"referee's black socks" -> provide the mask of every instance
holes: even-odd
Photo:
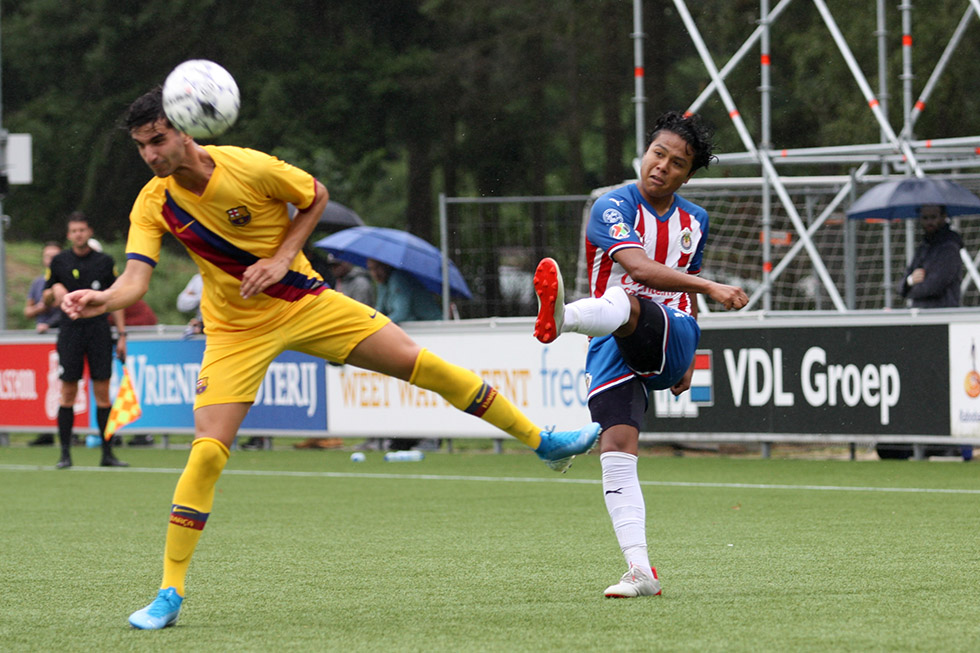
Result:
[[[74,412],[73,407],[68,407],[60,406],[58,412],[57,419],[59,440],[63,458],[70,456],[70,451],[74,418]]]
[[[112,458],[112,453],[111,438],[105,439],[105,430],[107,425],[111,407],[96,407],[96,413],[97,423],[99,430],[99,434],[101,441],[103,459]]]

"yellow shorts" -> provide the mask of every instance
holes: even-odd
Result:
[[[238,332],[220,332],[208,334],[197,386],[195,408],[215,404],[252,402],[271,362],[284,351],[291,350],[309,354],[332,362],[343,363],[357,344],[390,322],[389,318],[374,309],[329,289],[317,295],[302,299],[289,308],[287,316],[278,316],[271,327]]]

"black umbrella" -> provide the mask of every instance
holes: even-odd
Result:
[[[329,200],[320,217],[315,231],[335,232],[344,229],[357,226],[361,226],[365,224],[362,218],[354,211],[348,207],[336,201]],[[289,204],[288,207],[290,218],[293,218],[297,211],[295,205]]]
[[[946,207],[947,215],[951,217],[961,215],[980,215],[980,198],[964,187],[952,181],[928,178],[909,177],[899,180],[884,182],[871,188],[852,204],[847,213],[848,219],[897,219],[918,217],[920,207],[924,205],[942,205]]]

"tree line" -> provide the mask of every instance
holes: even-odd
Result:
[[[12,238],[62,238],[66,214],[79,208],[93,219],[101,238],[124,238],[131,203],[150,173],[117,122],[129,103],[187,58],[209,58],[222,64],[236,77],[242,92],[242,113],[234,128],[215,141],[266,150],[319,176],[336,200],[355,208],[369,223],[404,228],[435,242],[438,192],[459,196],[578,194],[631,177],[634,152],[632,1],[626,0],[257,0],[243,3],[215,0],[157,0],[69,3],[54,0],[1,0],[3,125],[10,132],[34,135],[34,184],[12,187],[4,201]],[[797,0],[774,23],[772,43],[772,141],[776,148],[878,141],[880,132],[812,2]],[[669,109],[685,109],[710,80],[672,2],[644,1],[647,116]],[[915,130],[926,138],[980,134],[980,109],[974,81],[980,46],[974,23],[950,67]],[[719,68],[757,26],[758,0],[700,0],[688,3]],[[918,93],[968,3],[964,0],[915,3],[913,59]],[[876,22],[873,3],[828,2],[872,86],[877,89]],[[749,56],[727,81],[746,123],[759,134],[758,57]],[[901,15],[889,4],[889,78],[892,124],[901,127]],[[701,110],[718,128],[719,151],[744,150],[717,97]]]

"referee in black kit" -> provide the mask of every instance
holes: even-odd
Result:
[[[103,438],[111,407],[109,388],[112,364],[113,342],[109,322],[104,315],[86,319],[64,320],[60,327],[57,340],[62,386],[57,420],[61,454],[56,466],[60,470],[72,466],[70,451],[74,418],[73,409],[86,358],[93,384],[102,451],[101,466],[114,467],[129,466],[113,456],[111,441]],[[67,237],[72,246],[54,257],[47,271],[44,300],[47,305],[59,305],[67,292],[89,288],[97,290],[108,288],[116,279],[113,259],[90,245],[93,231],[85,215],[77,211],[68,216]],[[118,335],[117,352],[120,361],[126,361],[126,334],[123,310],[113,312]]]

